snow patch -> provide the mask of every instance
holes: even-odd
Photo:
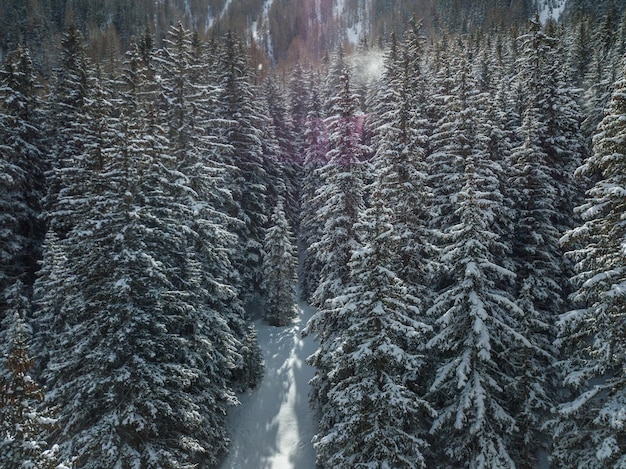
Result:
[[[291,327],[280,328],[268,325],[259,319],[255,322],[260,347],[263,351],[265,362],[264,377],[258,388],[238,396],[241,404],[230,412],[227,423],[231,436],[230,451],[219,469],[261,468],[266,469],[315,469],[315,451],[311,441],[317,430],[317,423],[309,407],[309,381],[314,375],[314,368],[305,363],[305,359],[318,349],[313,336],[301,337],[301,330],[315,312],[314,308],[299,302],[300,316]]]
[[[130,290],[130,286],[129,282],[127,278],[120,278],[115,282],[114,287],[122,292],[125,292]]]
[[[212,10],[210,5],[207,6],[208,9],[206,22],[205,27],[207,31],[214,25],[216,21],[218,21],[227,13],[230,6],[232,0],[226,0],[221,12],[214,16],[211,15]]]
[[[363,31],[363,25],[361,21],[359,21],[351,27],[347,29],[346,33],[348,41],[353,44],[357,44],[362,37]]]
[[[537,0],[537,7],[540,21],[543,25],[550,19],[558,21],[564,10],[567,4],[567,0]]]
[[[207,12],[205,24],[205,32],[211,29],[215,20],[215,19],[212,15],[212,10],[210,5],[207,5]]]
[[[615,454],[619,454],[620,450],[619,446],[615,438],[612,436],[607,438],[601,443],[596,452],[596,458],[600,461],[604,461],[608,462]]]
[[[339,18],[343,15],[345,7],[345,0],[337,0],[337,2],[334,7],[333,14],[334,18]]]
[[[219,16],[220,18],[224,16],[227,13],[231,3],[232,3],[232,0],[227,0],[224,5],[222,11]]]

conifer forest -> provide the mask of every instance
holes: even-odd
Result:
[[[626,4],[621,0],[435,0],[365,0],[161,1],[5,0],[0,8],[0,469],[218,469],[229,452],[229,416],[243,393],[253,393],[264,377],[263,347],[255,323],[282,329],[299,320],[299,301],[316,310],[302,326],[302,336],[315,338],[317,349],[305,360],[315,371],[303,396],[316,423],[312,444],[318,469],[626,469]],[[270,469],[262,464],[239,469]]]

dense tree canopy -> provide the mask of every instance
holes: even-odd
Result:
[[[228,450],[226,417],[239,392],[254,387],[263,377],[263,359],[252,320],[263,318],[281,328],[297,318],[296,291],[319,309],[303,330],[319,339],[319,349],[307,360],[317,368],[309,394],[320,423],[314,441],[320,467],[403,467],[536,468],[550,460],[559,467],[624,467],[623,256],[625,103],[623,57],[626,50],[626,23],[617,7],[543,23],[537,17],[516,28],[475,29],[505,17],[529,15],[497,1],[461,6],[465,18],[454,25],[458,2],[436,1],[438,15],[418,20],[386,6],[405,2],[366,2],[384,18],[407,16],[406,31],[357,46],[331,38],[311,40],[316,45],[338,43],[321,62],[307,66],[297,23],[276,22],[290,2],[277,2],[255,26],[281,40],[268,46],[269,36],[205,35],[186,26],[200,19],[187,11],[165,18],[179,8],[177,2],[123,4],[32,0],[24,20],[4,31],[14,41],[26,24],[66,25],[63,34],[45,29],[22,36],[29,45],[37,34],[60,45],[53,66],[44,67],[41,54],[19,44],[0,52],[0,407],[2,422],[0,465],[54,465],[74,457],[77,467],[216,467]],[[259,41],[276,59],[305,58],[294,69],[257,67]],[[228,2],[215,0],[205,14],[224,11],[232,22],[251,20]],[[14,1],[0,5],[0,24],[17,15],[24,11]],[[143,25],[144,6],[155,22],[135,40],[129,20]],[[339,23],[335,8],[323,0],[328,12],[301,9],[313,23],[319,14]],[[374,78],[362,68],[379,63],[382,73]],[[127,51],[123,58],[113,52],[116,36]],[[445,24],[454,26],[445,34],[424,37]],[[94,30],[106,10],[109,29]],[[357,17],[348,15],[340,20],[356,29]],[[203,2],[191,0],[188,11],[194,12]]]

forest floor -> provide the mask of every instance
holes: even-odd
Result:
[[[239,395],[240,405],[231,410],[228,421],[229,431],[231,435],[230,451],[219,469],[315,469],[315,451],[311,442],[313,436],[316,432],[317,422],[309,406],[309,380],[313,377],[314,369],[305,363],[305,359],[316,350],[317,345],[313,337],[301,338],[301,332],[311,316],[315,313],[315,309],[299,301],[300,316],[290,327],[271,327],[260,319],[254,322],[258,332],[258,339],[265,361],[265,370],[262,382],[256,389]]]

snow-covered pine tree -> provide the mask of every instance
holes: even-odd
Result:
[[[159,78],[161,106],[164,113],[163,120],[167,127],[171,155],[175,157],[183,171],[193,165],[198,156],[194,153],[196,149],[193,141],[197,116],[196,102],[200,97],[193,80],[195,73],[193,65],[194,59],[192,53],[192,33],[183,26],[180,21],[175,25],[171,26],[167,36],[164,40],[164,47],[158,50],[154,58],[154,65],[159,73]]]
[[[44,174],[46,163],[43,153],[40,148],[42,136],[40,131],[42,105],[38,97],[37,82],[29,52],[21,45],[16,50],[6,56],[0,71],[0,235],[0,294],[19,277],[30,286],[33,281],[41,251],[45,231],[42,213],[42,199],[45,194],[45,185]],[[4,308],[0,302],[0,319]]]
[[[515,410],[510,401],[509,394],[516,384],[516,370],[510,360],[516,351],[531,346],[519,331],[522,311],[514,302],[514,297],[502,286],[510,283],[515,274],[497,262],[506,248],[493,227],[503,207],[497,173],[502,169],[486,155],[487,137],[480,132],[476,110],[476,89],[469,68],[468,58],[464,57],[461,62],[457,99],[460,111],[458,117],[463,122],[455,125],[455,139],[462,145],[448,149],[458,148],[465,170],[460,176],[461,188],[454,196],[455,210],[445,220],[457,220],[454,224],[445,224],[441,233],[440,262],[447,282],[437,294],[428,312],[435,321],[435,336],[427,343],[437,372],[429,392],[438,413],[431,430],[435,437],[433,448],[439,467],[497,468],[514,468],[513,436],[516,429]]]
[[[595,48],[591,62],[590,69],[585,78],[586,85],[582,105],[585,117],[582,123],[582,130],[588,142],[590,143],[598,125],[604,117],[604,111],[610,99],[613,88],[614,78],[607,69],[605,60],[597,49]]]
[[[321,95],[324,107],[324,113],[329,116],[333,113],[333,100],[335,99],[337,92],[341,85],[341,78],[344,73],[344,70],[349,66],[346,62],[345,51],[341,45],[329,55],[325,59],[325,63],[326,67],[323,74],[323,81],[321,89]],[[358,110],[358,103],[356,107]]]
[[[70,283],[79,281],[67,272],[67,258],[57,235],[51,230],[47,231],[42,248],[42,255],[41,266],[33,286],[33,317],[32,324],[36,327],[36,332],[32,338],[32,346],[33,354],[37,357],[37,361],[34,365],[34,374],[43,380],[42,371],[46,368],[50,351],[57,347],[55,342],[58,337],[54,334],[52,327],[55,320],[59,319],[64,301],[63,297],[57,296],[57,292]]]
[[[606,64],[613,75],[617,71],[614,67],[619,67],[618,63],[611,61],[613,52],[620,36],[618,34],[620,19],[616,3],[612,0],[606,6],[603,13],[603,17],[598,19],[597,26],[594,32],[594,38],[596,47],[606,60]]]
[[[223,92],[219,86],[221,69],[217,66],[212,70],[211,64],[218,65],[220,58],[216,46],[207,45],[204,49],[201,68],[210,71],[202,77],[200,82],[205,98],[200,103],[198,120],[201,124],[198,129],[200,147],[204,153],[204,165],[208,167],[208,175],[211,182],[201,194],[206,202],[210,230],[204,233],[204,251],[203,270],[208,281],[206,287],[209,294],[208,300],[211,307],[222,314],[241,345],[236,367],[232,373],[233,377],[232,384],[233,388],[240,391],[255,387],[263,376],[263,357],[256,339],[255,327],[247,322],[244,305],[247,295],[241,276],[236,266],[240,250],[240,239],[237,233],[246,228],[245,221],[231,215],[239,212],[235,198],[237,192],[235,182],[240,174],[239,168],[233,164],[230,157],[232,149],[231,145],[221,146],[222,132],[232,125],[232,121],[224,121],[221,117]],[[266,172],[264,177],[266,189],[268,184]],[[264,170],[267,166],[267,161],[264,156]]]
[[[463,184],[463,152],[467,152],[467,128],[471,123],[461,118],[465,103],[469,94],[476,93],[467,70],[460,69],[460,57],[464,53],[457,48],[451,47],[441,59],[441,64],[431,80],[433,88],[429,103],[430,117],[434,119],[434,126],[430,138],[430,151],[427,156],[428,176],[428,184],[432,189],[432,200],[431,227],[441,231],[456,223],[456,203],[455,196],[460,190]]]
[[[258,336],[257,331],[254,325],[250,324],[247,329],[247,333],[240,350],[242,364],[244,365],[239,368],[244,371],[238,378],[238,382],[243,384],[242,389],[248,389],[255,388],[262,380],[264,372],[264,362],[263,355],[258,343]]]
[[[320,240],[323,226],[317,215],[321,201],[314,196],[322,183],[318,169],[327,164],[326,157],[328,150],[328,131],[324,117],[319,82],[311,75],[311,93],[304,137],[305,145],[302,189],[300,193],[302,210],[301,214],[299,234],[299,249],[303,257],[300,275],[301,295],[304,300],[311,302],[313,295],[319,284],[321,268],[321,263],[314,250],[309,249],[312,244]]]
[[[393,118],[397,112],[395,109],[399,100],[400,93],[399,89],[398,78],[400,66],[399,52],[399,42],[395,33],[392,33],[390,37],[383,56],[383,70],[381,75],[377,81],[374,89],[368,98],[368,105],[372,109],[372,113],[366,116],[364,125],[368,127],[372,133],[371,144],[372,149],[375,155],[380,145],[386,144],[386,139],[379,130],[386,127]]]
[[[518,420],[522,438],[519,443],[520,456],[532,466],[538,451],[548,445],[548,440],[541,434],[541,427],[553,403],[555,388],[555,381],[553,373],[546,373],[546,369],[553,369],[555,352],[552,342],[555,337],[555,320],[563,305],[560,277],[555,271],[562,262],[558,242],[559,234],[552,221],[556,192],[546,164],[546,155],[536,143],[536,126],[540,125],[528,112],[522,128],[526,133],[526,139],[523,145],[512,150],[513,175],[509,182],[514,191],[514,216],[513,259],[517,273],[516,304],[525,312],[520,331],[538,349],[530,349],[515,358],[520,380],[513,394],[519,401],[519,411]]]
[[[514,269],[511,253],[514,238],[512,188],[510,187],[508,174],[504,169],[512,166],[511,159],[511,148],[518,146],[519,135],[517,134],[519,119],[514,110],[515,106],[512,101],[514,93],[510,88],[510,81],[509,60],[510,52],[507,48],[502,37],[498,36],[492,44],[485,45],[481,51],[481,62],[479,80],[480,93],[477,97],[477,109],[481,117],[478,124],[480,133],[487,137],[485,149],[488,157],[503,169],[498,174],[499,179],[499,189],[503,199],[503,210],[496,222],[497,232],[502,238],[502,242],[508,246],[500,263],[509,268]]]
[[[425,303],[429,293],[426,289],[428,265],[434,254],[432,235],[427,227],[429,220],[430,198],[425,161],[428,150],[428,131],[430,124],[426,116],[426,98],[428,86],[425,75],[422,70],[423,40],[420,31],[420,23],[414,19],[399,51],[393,53],[393,41],[386,62],[386,68],[381,81],[382,90],[377,101],[383,108],[374,112],[380,115],[376,138],[376,151],[373,164],[378,175],[378,188],[385,205],[394,212],[392,224],[398,238],[395,272],[410,289],[412,294]]]
[[[227,407],[236,402],[230,387],[231,373],[241,359],[238,351],[242,346],[232,332],[227,319],[211,307],[206,279],[194,242],[199,235],[191,229],[196,207],[190,205],[188,195],[194,192],[179,169],[179,160],[170,155],[170,143],[152,101],[138,99],[146,89],[142,73],[131,73],[132,65],[125,80],[137,93],[127,92],[120,117],[109,116],[107,123],[108,140],[102,150],[104,167],[90,173],[81,199],[75,201],[80,214],[86,204],[86,216],[78,218],[56,254],[53,250],[36,289],[41,295],[40,323],[47,325],[40,333],[53,337],[44,374],[49,385],[51,402],[60,407],[59,428],[53,435],[65,454],[75,453],[82,467],[193,467],[200,463],[214,465],[227,446],[224,418]],[[55,262],[64,254],[64,262]]]
[[[626,377],[624,373],[626,350],[626,332],[624,328],[624,285],[626,278],[623,241],[625,236],[623,218],[626,207],[626,79],[622,78],[615,83],[615,90],[594,138],[592,155],[577,171],[577,176],[594,178],[596,182],[587,192],[587,199],[577,210],[584,221],[582,225],[568,232],[561,240],[572,250],[568,254],[576,263],[576,274],[573,280],[578,288],[573,297],[575,302],[581,308],[564,313],[559,320],[559,344],[563,357],[559,365],[564,377],[564,384],[572,391],[571,400],[560,406],[555,428],[553,461],[561,467],[587,467],[591,469],[626,467],[625,437]]]
[[[80,128],[80,153],[66,155],[64,169],[53,167],[55,174],[63,177],[56,180],[54,204],[49,205],[48,219],[70,220],[72,225],[88,216],[100,218],[90,211],[94,194],[101,194],[102,186],[94,175],[104,168],[105,153],[103,149],[111,143],[110,115],[112,108],[109,91],[100,85],[100,80],[93,80],[89,87],[90,91],[82,100],[83,115],[77,117],[76,128]],[[33,347],[38,360],[36,367],[37,375],[41,374],[47,365],[51,353],[61,346],[63,338],[56,333],[68,324],[75,324],[74,310],[82,300],[70,292],[80,291],[80,280],[72,270],[66,248],[69,231],[53,229],[54,222],[46,234],[40,271],[34,285],[35,318],[34,323],[37,333],[33,339]],[[70,185],[68,187],[60,186],[62,182]]]
[[[62,239],[73,226],[73,211],[67,212],[61,199],[67,200],[79,195],[83,186],[82,177],[83,168],[76,166],[77,158],[81,154],[83,114],[83,108],[89,89],[89,66],[85,53],[82,35],[75,25],[71,24],[64,33],[61,42],[60,67],[56,69],[50,95],[48,99],[48,134],[52,154],[51,168],[46,175],[48,182],[48,192],[45,203],[49,228],[55,231]]]
[[[285,133],[286,128],[277,116],[275,120],[271,113],[274,112],[278,115],[283,115],[286,110],[282,102],[276,107],[274,101],[281,101],[285,98],[279,98],[282,93],[277,84],[274,76],[270,74],[264,81],[263,86],[258,88],[261,93],[258,109],[262,121],[260,139],[262,143],[262,153],[263,167],[266,172],[267,184],[266,203],[268,207],[274,207],[280,197],[287,193],[288,180],[289,178],[285,172],[286,168],[285,160],[292,153],[291,144]],[[286,147],[280,144],[281,139],[284,143],[289,141]]]
[[[331,115],[327,118],[329,138],[329,150],[325,158],[327,163],[317,170],[323,183],[315,195],[322,205],[318,211],[318,216],[324,225],[321,239],[310,248],[318,257],[322,263],[321,281],[314,295],[314,302],[323,308],[327,300],[331,300],[342,294],[350,276],[348,264],[352,250],[356,246],[357,238],[353,227],[359,213],[363,208],[363,165],[360,160],[362,149],[359,138],[357,109],[358,97],[351,91],[350,72],[347,68],[342,72],[340,85],[334,98]]]
[[[298,315],[296,293],[297,269],[297,254],[295,250],[293,235],[284,211],[281,198],[277,204],[272,215],[270,227],[267,229],[264,242],[263,277],[263,286],[265,297],[265,310],[264,319],[274,326],[286,326]]]
[[[588,141],[589,147],[598,125],[604,117],[604,112],[611,98],[613,86],[623,71],[623,58],[626,51],[626,18],[623,14],[619,27],[614,1],[612,3],[602,17],[589,18],[589,38],[587,44],[591,55],[582,87],[585,91],[584,98],[581,102],[585,117],[583,125],[584,134]],[[578,50],[576,41],[572,46],[574,51]]]
[[[263,115],[266,120],[263,137],[264,151],[264,166],[271,182],[268,186],[268,202],[269,206],[274,206],[282,196],[285,212],[291,225],[297,227],[299,210],[298,192],[299,188],[299,165],[296,160],[295,135],[291,118],[287,105],[287,98],[284,89],[280,86],[274,73],[270,73],[265,79],[262,90]]]
[[[229,181],[234,203],[229,214],[242,222],[236,233],[239,239],[240,248],[235,254],[233,262],[241,277],[241,294],[249,301],[260,295],[262,256],[264,230],[270,215],[267,198],[269,179],[266,171],[263,152],[262,131],[263,119],[255,103],[256,91],[250,80],[250,75],[241,41],[233,33],[227,33],[221,45],[218,64],[219,72],[217,84],[221,91],[217,102],[216,117],[225,123],[220,132],[218,142],[228,150],[223,153],[224,162],[237,170]]]
[[[326,393],[332,382],[328,374],[332,368],[330,361],[332,352],[338,345],[339,338],[346,325],[338,316],[333,303],[335,299],[344,295],[350,280],[349,261],[353,251],[358,247],[358,238],[354,228],[359,214],[364,209],[363,192],[363,165],[360,161],[361,148],[356,113],[358,97],[352,93],[350,82],[350,73],[348,69],[344,69],[336,96],[333,100],[332,113],[327,119],[329,132],[329,150],[326,157],[328,163],[317,170],[321,183],[316,195],[316,202],[319,203],[318,216],[323,226],[320,240],[309,247],[309,253],[314,253],[321,266],[320,281],[313,297],[314,303],[319,306],[319,310],[309,321],[304,332],[316,334],[320,344],[318,350],[309,358],[309,362],[317,368],[315,376],[312,380],[312,401],[318,405],[323,405],[326,401]]]
[[[363,467],[380,468],[426,468],[427,464],[424,454],[428,446],[425,437],[433,410],[417,391],[421,385],[421,372],[425,361],[421,350],[430,327],[415,319],[422,316],[415,298],[393,271],[399,237],[394,232],[392,222],[395,214],[383,205],[384,196],[377,190],[372,194],[373,206],[365,212],[355,228],[360,234],[364,246],[355,249],[350,262],[352,280],[344,295],[336,301],[337,315],[345,328],[336,334],[341,335],[336,348],[330,352],[332,365],[327,403],[322,406],[320,431],[314,438],[318,465],[322,467],[345,468]]]
[[[53,179],[50,188],[46,216],[49,222],[49,231],[53,232],[55,236],[45,235],[55,240],[60,250],[64,251],[66,238],[76,223],[90,216],[98,217],[91,211],[93,207],[90,198],[100,193],[102,188],[96,175],[103,170],[105,163],[105,148],[110,145],[113,137],[110,121],[113,105],[108,83],[104,84],[97,78],[90,77],[85,94],[80,101],[80,113],[77,107],[72,111],[77,114],[67,117],[74,120],[72,125],[64,124],[62,135],[57,134],[57,138],[65,137],[70,141],[63,151],[62,161],[57,159],[48,175]],[[38,350],[38,354],[45,354],[45,350]],[[70,279],[65,278],[69,288]],[[42,346],[46,342],[40,342]]]
[[[219,314],[227,323],[231,331],[233,344],[224,344],[224,353],[232,354],[231,347],[241,348],[248,335],[239,287],[239,276],[233,273],[232,259],[236,257],[237,236],[229,230],[244,226],[225,212],[235,205],[229,184],[237,170],[222,161],[225,150],[218,142],[216,130],[221,125],[215,114],[220,91],[216,85],[211,74],[203,73],[204,63],[213,58],[202,52],[202,45],[179,23],[170,29],[164,48],[158,51],[153,63],[159,73],[160,97],[162,109],[160,119],[168,134],[169,152],[176,160],[176,169],[189,190],[180,194],[180,201],[192,211],[193,216],[184,221],[191,235],[190,255],[202,266],[198,271],[201,277],[200,284],[207,295],[200,301],[215,314]],[[241,368],[247,365],[238,354],[232,376],[237,388],[249,388],[249,382],[239,382],[238,378],[259,372]],[[255,366],[262,366],[259,361]]]
[[[29,468],[46,469],[59,469],[63,467],[58,460],[58,447],[49,445],[46,439],[45,432],[55,425],[56,421],[52,412],[44,402],[44,391],[31,376],[34,360],[29,351],[29,343],[31,332],[26,320],[30,307],[30,302],[26,295],[26,287],[18,280],[6,290],[5,295],[8,307],[6,316],[2,322],[4,331],[0,359],[0,467],[11,469],[25,469]]]
[[[304,71],[302,65],[298,62],[295,67],[290,76],[287,93],[288,97],[289,109],[292,122],[295,139],[293,143],[295,150],[294,158],[296,162],[302,165],[304,161],[305,147],[305,133],[306,129],[312,90],[310,84],[309,73]]]
[[[584,140],[581,130],[582,115],[577,101],[578,96],[573,85],[568,81],[567,70],[561,45],[557,38],[553,23],[549,22],[544,31],[539,20],[536,16],[530,23],[529,32],[519,37],[520,55],[516,63],[518,73],[514,78],[523,88],[523,112],[519,114],[523,119],[531,108],[535,118],[541,122],[535,137],[537,143],[546,155],[549,174],[554,181],[555,195],[555,210],[552,222],[561,233],[573,226],[573,208],[580,195],[580,188],[573,178],[574,171],[579,167],[586,156]],[[570,273],[565,269],[564,274]]]
[[[594,41],[592,39],[592,27],[590,19],[588,16],[581,15],[576,21],[574,25],[575,29],[568,48],[568,66],[571,71],[571,78],[578,86],[582,86],[592,63]]]
[[[549,439],[540,431],[549,409],[553,407],[557,385],[555,373],[546,373],[554,364],[555,351],[553,345],[556,334],[555,323],[558,315],[565,311],[570,269],[559,246],[559,239],[564,229],[571,228],[573,221],[572,206],[578,198],[578,189],[572,178],[574,170],[580,163],[583,153],[578,106],[575,101],[571,86],[564,80],[566,75],[558,49],[558,40],[542,29],[536,17],[531,23],[529,32],[519,38],[520,54],[516,64],[518,72],[515,78],[522,90],[522,122],[518,132],[523,139],[518,147],[512,149],[510,158],[512,170],[509,181],[513,203],[513,216],[512,257],[515,264],[517,305],[525,312],[520,331],[534,347],[515,358],[520,379],[515,389],[514,398],[519,401],[518,420],[521,439],[518,443],[519,459],[532,467],[539,452],[549,447]]]

